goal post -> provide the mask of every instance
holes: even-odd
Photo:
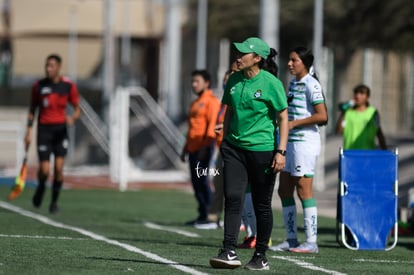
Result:
[[[128,147],[129,125],[129,117],[130,91],[126,88],[121,87],[116,89],[115,93],[112,97],[110,105],[110,126],[109,124],[110,132],[110,159],[109,157],[110,175],[111,181],[119,183],[119,190],[124,192],[127,188],[129,171],[130,169],[129,164],[130,166]]]
[[[109,138],[109,172],[111,181],[118,184],[120,191],[126,191],[128,187],[128,182],[135,181],[157,182],[188,181],[188,176],[187,165],[181,162],[179,158],[185,139],[183,135],[160,106],[156,103],[144,88],[135,86],[131,87],[118,87],[112,96],[110,101]],[[171,168],[161,167],[152,167],[149,169],[142,169],[136,165],[130,155],[129,146],[131,119],[138,119],[145,122],[149,127],[154,127],[158,133],[148,132],[151,144],[149,147],[157,150],[157,158],[164,158]]]
[[[9,171],[14,175],[17,175],[19,171],[19,168],[23,159],[24,151],[24,128],[22,123],[17,121],[0,121],[0,149],[2,153],[0,157],[0,168],[2,167],[8,170],[11,168],[13,169]]]

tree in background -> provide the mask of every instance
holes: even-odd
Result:
[[[326,0],[324,4],[324,45],[333,48],[354,49],[358,47],[372,47],[386,50],[411,51],[414,41],[414,0],[395,0],[391,1],[383,0]],[[247,36],[257,35],[259,22],[259,1],[243,0],[209,0],[209,13],[208,30],[210,38],[215,39],[226,37],[233,41],[241,41]],[[313,0],[300,1],[280,0],[280,52],[285,53],[295,45],[300,44],[310,46],[313,34]],[[197,5],[197,1],[192,1],[192,6]]]

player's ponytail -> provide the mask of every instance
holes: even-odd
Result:
[[[268,59],[262,59],[259,64],[259,67],[269,72],[275,76],[277,77],[278,75],[278,67],[275,61],[275,57],[277,56],[277,52],[274,48],[270,48],[270,53],[267,58]]]
[[[311,65],[308,72],[309,72],[309,74],[319,82],[319,78],[318,78],[313,65]]]

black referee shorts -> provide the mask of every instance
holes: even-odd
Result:
[[[40,124],[38,125],[37,140],[37,149],[38,153],[39,161],[47,161],[50,159],[50,155],[53,153],[55,157],[62,157],[66,156],[69,142],[68,141],[67,127],[66,124],[55,124],[51,125]]]

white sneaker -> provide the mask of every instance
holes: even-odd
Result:
[[[269,250],[280,252],[288,251],[292,248],[295,248],[299,246],[299,244],[297,240],[295,239],[290,239],[292,240],[287,240],[275,246],[271,246],[270,245]]]
[[[215,222],[196,222],[194,225],[195,228],[198,229],[206,229],[204,230],[216,229],[218,228],[218,224]]]
[[[288,251],[299,253],[318,253],[318,247],[316,243],[310,243],[306,242],[302,244],[295,248],[292,248]]]

